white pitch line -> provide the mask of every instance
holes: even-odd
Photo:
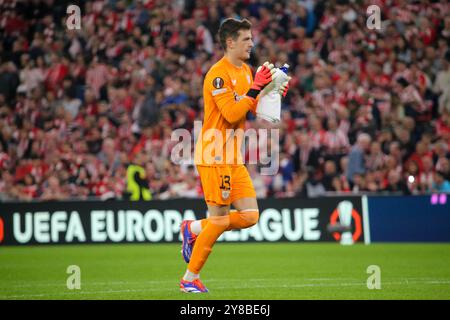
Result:
[[[179,280],[149,280],[147,281],[105,281],[89,282],[85,281],[83,286],[93,286],[104,285],[108,286],[119,285],[147,285],[170,284],[177,283]],[[291,283],[293,279],[269,279],[265,278],[261,279],[216,279],[207,279],[206,282],[237,282],[242,283],[243,281],[254,282],[286,282]],[[49,287],[56,287],[60,286],[65,287],[65,282],[40,282],[36,283],[30,282],[32,283],[12,285],[11,284],[10,288],[24,288]],[[334,281],[338,280],[351,281],[360,281],[359,279],[351,278],[342,278],[338,279],[334,278],[305,278],[301,281]],[[419,281],[419,283],[426,283],[435,281],[442,282],[450,281],[446,279],[424,278],[406,278],[401,280],[404,281],[408,284],[408,280]]]
[[[84,281],[84,286],[103,285],[122,285],[149,284],[147,285],[156,284],[164,284],[177,283],[179,280],[149,280],[147,281],[110,281],[90,282]],[[66,286],[66,282],[30,282],[28,283],[11,284],[10,288],[22,288],[51,287]],[[266,278],[262,279],[247,279],[244,281],[257,282],[271,282],[275,281],[282,282],[291,282],[293,279],[269,279]],[[207,282],[237,282],[241,283],[245,280],[241,279],[207,279]],[[306,278],[301,281],[336,281],[336,278]],[[347,280],[345,281],[358,280],[353,278],[340,278],[340,280]]]
[[[91,295],[104,294],[119,293],[142,292],[149,292],[156,291],[165,292],[169,290],[163,290],[156,288],[147,288],[143,289],[133,289],[113,290],[91,291],[80,291],[57,293],[50,294],[46,293],[40,294],[9,295],[0,296],[0,299],[8,299],[23,298],[60,296],[75,295]],[[366,287],[366,282],[349,282],[351,283],[319,284],[297,284],[275,285],[271,285],[229,286],[223,286],[215,287],[214,290],[229,289],[240,289],[238,290],[247,289],[274,288],[293,288],[316,287],[338,287],[361,286]],[[427,281],[409,281],[407,285],[416,284],[428,284],[433,285],[446,284],[450,284],[450,280],[441,281],[439,280],[429,280]],[[382,285],[399,285],[406,284],[402,281],[395,281],[391,282],[383,282]]]

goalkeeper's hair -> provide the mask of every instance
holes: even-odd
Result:
[[[221,24],[218,32],[220,44],[225,51],[227,50],[226,39],[230,37],[234,40],[238,38],[240,30],[250,30],[252,25],[248,19],[239,20],[232,18],[226,18]]]

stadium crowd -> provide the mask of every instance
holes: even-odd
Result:
[[[143,171],[132,177],[138,185],[149,188],[152,200],[182,197],[201,197],[202,189],[193,164],[175,165],[169,156],[176,141],[171,141],[171,132],[179,127],[193,131],[195,120],[202,120],[202,83],[205,72],[223,55],[216,37],[220,22],[226,17],[247,18],[252,22],[254,47],[250,64],[255,67],[268,60],[279,66],[288,62],[292,78],[288,94],[283,103],[280,131],[280,168],[277,175],[262,176],[257,165],[248,166],[258,197],[312,197],[334,192],[345,193],[380,192],[415,194],[450,191],[450,5],[444,1],[405,1],[401,0],[337,1],[290,0],[273,2],[261,0],[225,1],[102,0],[79,2],[81,10],[81,30],[69,30],[66,25],[68,1],[0,1],[0,200],[47,200],[99,198],[104,199],[128,198],[127,184],[131,178],[127,171],[130,163],[142,167]],[[367,28],[366,7],[372,3],[381,8],[381,31]],[[249,114],[247,126],[255,128],[266,127],[266,123]]]

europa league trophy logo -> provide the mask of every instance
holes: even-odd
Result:
[[[348,230],[351,230],[352,214],[353,208],[353,204],[349,201],[343,201],[339,203],[337,208],[339,215],[340,224]],[[349,245],[353,244],[353,236],[351,232],[352,231],[346,231],[342,233],[340,243],[343,245]]]
[[[330,221],[327,225],[327,230],[332,236],[335,240],[340,242],[340,244],[345,245],[350,245],[357,241],[361,237],[362,233],[362,219],[358,211],[354,207],[354,205],[351,201],[346,200],[339,202],[337,206],[333,211],[330,216]]]

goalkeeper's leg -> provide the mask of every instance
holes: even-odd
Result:
[[[199,234],[203,231],[210,220],[210,218],[206,218],[199,220],[184,220],[181,226],[182,242],[182,254],[184,259],[186,263],[189,263],[193,248]],[[228,231],[236,229],[242,229],[250,227],[256,224],[259,218],[259,213],[258,209],[245,209],[241,211],[234,210],[230,210],[229,219],[229,223],[225,231]]]
[[[228,231],[236,229],[243,229],[248,228],[256,224],[259,218],[259,210],[254,208],[245,209],[240,211],[236,210],[230,210],[230,221],[229,225],[225,231]],[[191,232],[195,235],[199,235],[201,231],[205,228],[210,218],[204,218],[206,219],[197,220],[190,222],[188,227],[190,232]]]
[[[199,274],[210,254],[215,243],[220,236],[229,226],[229,205],[221,206],[215,206],[208,204],[208,208],[211,216],[207,219],[209,220],[202,231],[198,236],[193,247],[192,254],[189,258],[189,263],[185,274],[180,283],[180,290],[186,292],[209,292],[199,279]]]

